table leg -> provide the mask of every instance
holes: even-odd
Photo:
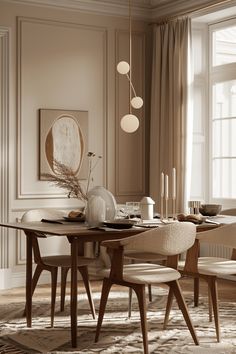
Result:
[[[26,233],[26,250],[27,248],[26,257],[26,315],[27,327],[31,327],[32,323],[32,238],[31,233]]]
[[[198,307],[199,303],[199,285],[200,279],[196,277],[195,279],[194,277],[194,306],[197,307]]]
[[[72,260],[71,269],[71,301],[70,305],[71,309],[71,337],[72,347],[77,347],[77,278],[78,258],[78,240],[77,238],[73,238],[71,242],[71,256]]]

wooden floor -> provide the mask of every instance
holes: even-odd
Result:
[[[224,280],[219,280],[218,283],[219,301],[229,301],[236,302],[236,282],[232,281]],[[25,302],[25,287],[21,287],[8,290],[0,290],[0,304],[5,304],[15,302]],[[193,280],[190,278],[184,278],[180,280],[181,287],[183,291],[184,295],[191,294],[193,293]],[[35,291],[34,298],[41,297],[50,296],[50,285],[38,285]],[[101,281],[91,281],[92,291],[101,291]],[[205,282],[201,281],[200,284],[200,294],[207,295],[207,288]],[[79,282],[79,292],[85,292],[82,282]],[[70,291],[70,285],[68,282],[67,287],[67,295]],[[57,292],[59,296],[59,289],[58,287]],[[117,291],[119,288],[117,285]]]

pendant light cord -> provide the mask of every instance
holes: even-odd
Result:
[[[132,94],[132,88],[131,84],[132,80],[132,31],[131,14],[131,0],[129,0],[129,62],[130,66],[129,79],[129,113],[132,114],[132,108],[131,104]]]

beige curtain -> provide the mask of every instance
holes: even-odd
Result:
[[[153,56],[152,79],[151,106],[150,153],[150,193],[152,197],[156,202],[156,210],[160,211],[160,183],[161,172],[169,175],[169,197],[171,197],[172,191],[172,184],[171,180],[172,168],[175,167],[177,174],[177,195],[176,206],[177,212],[185,211],[189,184],[188,181],[188,161],[190,161],[188,155],[191,155],[190,146],[188,139],[188,108],[189,81],[188,66],[190,50],[191,23],[189,19],[180,19],[160,25],[155,25],[153,36]],[[172,212],[172,204],[170,199],[169,204],[169,211]]]

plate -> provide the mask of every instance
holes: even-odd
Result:
[[[122,220],[116,219],[118,220],[105,221],[104,220],[103,225],[111,228],[120,229],[127,229],[132,228],[133,224],[134,226],[136,222],[131,220],[127,220],[121,219]]]
[[[85,221],[85,217],[84,216],[80,217],[68,217],[64,216],[63,218],[65,218],[63,219],[69,222],[83,222]]]
[[[112,193],[103,187],[101,186],[96,186],[88,192],[88,198],[92,196],[92,195],[99,196],[105,201],[106,208],[106,212],[105,219],[108,220],[112,220],[115,218],[116,214],[116,202],[114,197]]]

